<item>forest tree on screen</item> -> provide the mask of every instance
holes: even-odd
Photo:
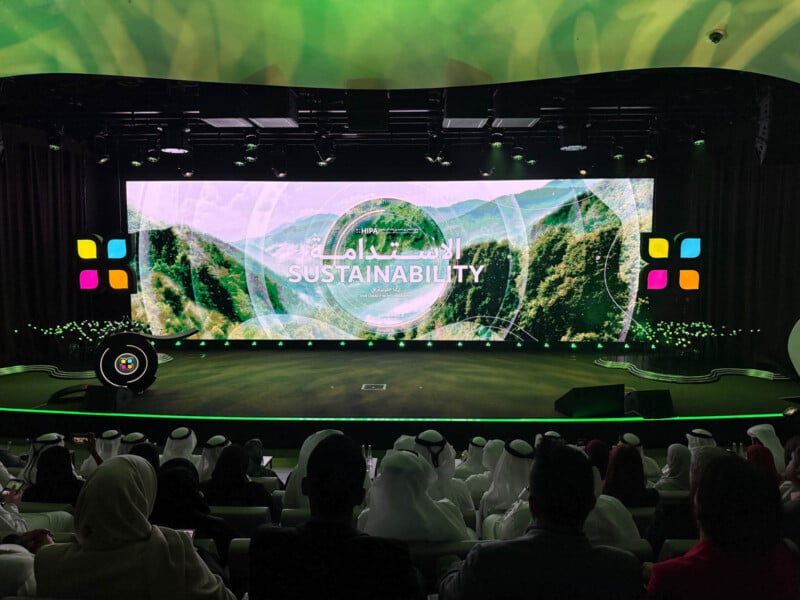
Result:
[[[132,298],[132,318],[148,323],[154,333],[167,335],[196,326],[204,339],[331,339],[624,341],[638,307],[639,233],[651,230],[653,189],[652,179],[597,179],[422,182],[354,182],[130,181],[127,185],[129,231],[136,234],[138,291]]]

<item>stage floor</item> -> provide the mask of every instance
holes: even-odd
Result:
[[[554,401],[573,387],[624,383],[626,391],[666,389],[670,390],[676,415],[683,417],[739,415],[777,415],[788,405],[780,398],[800,396],[800,383],[794,380],[772,381],[740,375],[725,375],[711,383],[667,383],[639,378],[625,371],[597,366],[594,361],[605,355],[592,353],[562,354],[461,350],[455,351],[211,350],[206,352],[178,349],[169,352],[174,360],[160,365],[157,380],[144,394],[117,408],[117,413],[140,415],[204,416],[251,419],[294,418],[329,420],[357,418],[460,420],[483,419],[514,419],[537,420],[563,417],[553,407]],[[62,388],[81,383],[97,384],[97,379],[74,380],[56,379],[45,373],[21,373],[0,377],[0,408],[101,412],[108,412],[108,407],[79,400],[47,405],[49,396]],[[385,389],[364,389],[365,384],[385,384]]]

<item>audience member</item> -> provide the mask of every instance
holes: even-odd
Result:
[[[528,492],[527,488],[534,451],[532,446],[523,440],[517,439],[506,444],[493,474],[492,484],[480,501],[477,520],[477,530],[479,534],[482,530],[483,520],[491,513],[504,513],[518,500],[528,501]]]
[[[794,435],[788,439],[784,445],[784,462],[788,469],[789,463],[795,450],[800,448],[800,435]]]
[[[146,459],[153,467],[156,472],[158,472],[160,468],[160,458],[158,449],[154,444],[147,442],[133,445],[127,453],[133,455],[139,456]]]
[[[696,448],[692,454],[690,466],[690,481],[689,496],[684,499],[662,499],[657,505],[651,522],[647,530],[645,537],[653,548],[654,556],[658,556],[663,544],[666,539],[693,539],[699,536],[693,510],[693,498],[694,492],[702,478],[703,473],[708,464],[717,458],[728,454],[723,448],[708,445]]]
[[[0,448],[0,461],[5,467],[10,468],[23,468],[25,464],[21,457],[16,454],[9,449],[4,448]]]
[[[75,504],[84,482],[75,475],[70,453],[64,446],[49,446],[39,454],[36,482],[26,489],[25,496],[27,501]]]
[[[488,440],[483,450],[483,461],[484,472],[476,475],[469,476],[465,482],[471,497],[479,499],[488,490],[491,485],[494,470],[503,452],[505,445],[505,441],[498,439]]]
[[[634,447],[640,456],[646,480],[653,482],[657,481],[661,475],[661,469],[655,460],[645,455],[643,446],[640,438],[636,434],[630,433],[626,433],[619,437],[619,445],[628,445]]]
[[[286,482],[286,488],[283,500],[283,508],[300,508],[309,509],[308,497],[301,491],[301,482],[306,476],[307,463],[310,455],[320,442],[333,435],[342,435],[341,431],[329,429],[325,429],[314,433],[307,437],[300,449],[297,464],[290,474]]]
[[[610,454],[609,463],[603,488],[603,494],[617,497],[626,507],[655,506],[658,502],[659,497],[657,489],[647,488],[640,454],[635,446],[627,444],[622,444],[613,448]]]
[[[39,457],[44,450],[53,446],[64,446],[64,437],[57,433],[47,433],[39,436],[32,441],[27,461],[24,468],[20,474],[20,478],[24,480],[27,484],[32,484],[36,483],[36,479],[37,465]]]
[[[711,433],[707,430],[700,428],[695,428],[686,434],[687,441],[687,445],[692,455],[696,449],[704,447],[717,447],[716,441]]]
[[[667,456],[667,462],[662,476],[654,486],[656,490],[673,491],[689,491],[690,478],[691,452],[688,447],[681,444],[671,444],[668,449]]]
[[[605,479],[610,455],[610,447],[604,441],[597,439],[593,439],[586,443],[585,451],[592,463],[598,470],[602,482]]]
[[[194,431],[186,427],[180,427],[173,430],[169,435],[164,447],[164,450],[160,460],[162,465],[175,458],[183,458],[190,461],[196,465],[197,463],[193,454],[197,441]]]
[[[751,437],[752,443],[764,446],[769,449],[773,456],[775,467],[778,472],[782,474],[785,470],[784,450],[772,424],[760,424],[750,427],[747,431],[747,435]]]
[[[747,448],[746,455],[746,460],[758,469],[765,473],[778,487],[783,482],[784,478],[776,469],[772,452],[766,447],[758,445],[752,445]]]
[[[28,526],[26,522],[20,514],[19,509],[23,494],[23,490],[9,490],[4,493],[3,502],[0,506],[0,539],[10,534],[20,534],[28,531]]]
[[[75,543],[44,546],[37,553],[35,559],[36,582],[26,591],[32,595],[93,600],[191,599],[231,600],[235,598],[218,577],[212,575],[195,551],[188,536],[172,530],[151,525],[148,519],[156,497],[157,479],[152,466],[141,457],[126,455],[112,458],[100,465],[92,474],[81,492],[75,511]]]
[[[463,563],[453,565],[440,584],[440,600],[499,598],[510,600],[568,598],[572,600],[594,600],[640,598],[642,590],[639,563],[630,553],[608,547],[592,547],[582,531],[585,519],[594,505],[592,465],[584,453],[573,447],[543,440],[536,453],[530,475],[530,493],[529,506],[535,525],[523,536],[513,540],[475,545]]]
[[[85,459],[78,470],[79,475],[85,479],[95,470],[100,463],[111,458],[119,453],[122,438],[122,434],[118,430],[111,429],[103,432],[100,437],[95,440],[93,446],[86,446],[90,452],[90,456]]]
[[[549,430],[541,434],[536,434],[534,442],[534,447],[538,447],[544,438],[548,438],[552,440],[557,440],[564,441],[560,433],[553,430]]]
[[[584,533],[592,545],[616,545],[624,542],[637,540],[641,538],[639,530],[630,512],[618,498],[603,494],[597,494],[595,506],[589,514],[584,525]]]
[[[437,478],[427,490],[433,500],[448,499],[464,514],[471,512],[475,510],[474,504],[469,489],[464,481],[453,478],[455,470],[455,450],[440,433],[434,430],[425,430],[415,438],[415,451],[422,457],[429,462],[436,472]]]
[[[132,432],[124,435],[121,439],[120,446],[118,454],[128,454],[133,447],[139,444],[149,443],[149,439],[144,433],[138,432]]]
[[[248,461],[248,455],[244,448],[236,443],[224,448],[208,481],[201,483],[201,488],[206,500],[211,505],[226,506],[271,506],[271,499],[264,486],[256,482],[250,481],[246,473]]]
[[[231,444],[230,440],[224,435],[214,435],[202,444],[202,450],[200,460],[198,467],[199,481],[204,482],[210,480],[212,474],[218,460],[224,449]]]
[[[800,501],[800,447],[797,447],[789,457],[786,469],[786,480],[779,486],[783,504],[796,501]]]
[[[263,464],[264,453],[263,444],[261,440],[257,438],[252,438],[245,443],[244,447],[248,455],[247,475],[250,477],[273,477],[278,479],[278,484],[280,489],[285,488],[277,473]]]
[[[796,599],[798,595],[798,581],[791,554],[780,538],[781,504],[777,489],[770,477],[737,456],[727,455],[713,460],[704,470],[694,495],[695,512],[700,532],[700,542],[685,555],[653,565],[648,588],[648,599],[691,599],[767,598],[771,600]]]
[[[400,450],[382,460],[382,468],[371,489],[368,507],[359,514],[358,529],[372,535],[407,540],[448,541],[466,540],[474,537],[467,528],[459,510],[448,500],[434,501],[427,492],[436,475],[431,465],[414,451]]]
[[[258,529],[250,544],[250,600],[260,600],[276,597],[286,600],[316,598],[335,600],[386,599],[420,599],[425,597],[406,546],[398,541],[369,536],[352,528],[353,508],[362,503],[365,491],[363,485],[366,463],[359,447],[353,440],[339,433],[333,433],[320,440],[308,457],[303,469],[302,490],[308,497],[311,514],[310,521],[296,528],[275,528],[263,526]]]
[[[485,472],[482,462],[483,458],[483,450],[487,442],[486,439],[480,436],[474,436],[469,442],[465,460],[461,464],[456,467],[454,477],[458,479],[466,480],[469,476]]]
[[[222,563],[226,563],[230,542],[236,535],[235,530],[224,520],[210,514],[210,509],[199,488],[199,481],[196,468],[192,462],[183,458],[175,458],[162,464],[158,473],[158,489],[150,519],[153,524],[179,529],[195,530],[195,538],[213,538]]]

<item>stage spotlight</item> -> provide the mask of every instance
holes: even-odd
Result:
[[[191,130],[187,125],[183,124],[181,125],[174,125],[161,129],[161,140],[160,149],[162,153],[181,155],[190,153],[190,136]]]
[[[279,179],[283,179],[287,177],[288,173],[287,168],[287,153],[284,145],[279,145],[272,148],[270,155],[271,167],[274,176]]]
[[[575,119],[566,121],[558,123],[560,151],[582,151],[587,149],[587,130],[591,125],[590,123]]]
[[[496,131],[491,133],[490,138],[490,146],[495,149],[500,149],[503,147],[504,137],[503,132]]]
[[[519,162],[523,161],[525,157],[525,152],[523,146],[513,146],[511,156],[512,160]]]
[[[697,147],[704,146],[706,142],[705,135],[705,131],[701,129],[702,130],[695,131],[692,135],[692,144]]]
[[[578,172],[581,177],[585,177],[588,173],[589,172],[585,169],[581,168]]]
[[[530,166],[534,166],[537,164],[537,160],[533,158],[529,158],[525,161],[526,163],[526,164]]]
[[[140,157],[140,153],[138,153],[132,157],[129,164],[133,167],[136,168],[141,168],[144,164],[144,160],[143,162],[141,155]]]
[[[491,177],[494,174],[495,168],[494,166],[487,166],[489,167],[484,167],[480,169],[480,175],[485,178]]]
[[[647,158],[643,156],[639,158],[635,161],[639,164],[646,164],[647,162]]]
[[[94,139],[94,149],[96,160],[98,165],[105,165],[109,163],[111,159],[107,146],[107,132],[102,132],[104,133],[97,134]]]
[[[182,178],[189,179],[194,177],[195,173],[194,165],[192,160],[188,160],[183,164],[179,165],[178,170]]]
[[[152,164],[156,164],[161,160],[160,152],[160,148],[154,147],[147,150],[147,154],[146,159],[148,163]]]
[[[620,144],[614,144],[612,147],[611,156],[613,160],[620,161],[624,159],[624,147]]]
[[[252,151],[257,150],[258,146],[258,136],[252,133],[244,136],[244,143],[245,151]]]

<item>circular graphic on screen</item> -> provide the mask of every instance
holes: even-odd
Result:
[[[138,334],[126,332],[108,336],[101,343],[96,352],[95,372],[99,380],[105,385],[113,387],[127,387],[135,393],[141,393],[155,381],[158,364],[158,355],[147,339]]]
[[[399,199],[381,198],[367,201],[352,207],[335,222],[321,242],[319,281],[330,304],[363,323],[364,327],[373,331],[392,330],[411,326],[436,312],[446,298],[451,285],[452,275],[451,264],[456,262],[454,241],[446,240],[437,222],[424,209]]]
[[[115,361],[115,368],[118,373],[126,376],[134,374],[139,366],[139,361],[135,355],[126,352],[118,356]]]

